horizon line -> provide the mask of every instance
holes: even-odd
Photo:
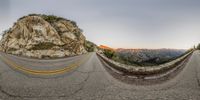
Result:
[[[128,47],[129,48],[125,47],[120,47],[116,48],[111,46],[104,45],[102,46],[107,46],[108,47],[116,50],[117,49],[137,49],[135,50],[144,49],[149,49],[153,50],[164,49],[168,49],[181,50],[187,50],[192,48],[193,47],[189,48],[172,48],[168,47],[154,48],[142,48],[144,47],[140,48],[136,47],[137,48],[132,47],[134,48]],[[102,45],[98,45],[98,47],[100,46]]]

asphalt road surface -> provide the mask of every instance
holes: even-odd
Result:
[[[58,59],[50,60],[43,60],[31,59],[9,55],[0,52],[0,100],[200,100],[200,51],[195,51],[191,57],[183,70],[175,77],[161,84],[149,85],[143,85],[127,84],[116,79],[111,75],[107,72],[104,66],[95,53],[86,54],[84,55],[67,58]]]

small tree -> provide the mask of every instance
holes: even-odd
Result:
[[[107,49],[104,49],[104,53],[107,57],[112,59],[115,55],[115,51]]]
[[[200,42],[197,46],[197,49],[200,50]]]

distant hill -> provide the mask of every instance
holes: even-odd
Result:
[[[114,52],[115,49],[104,45],[100,45],[99,48],[102,49],[113,50]]]
[[[163,63],[180,56],[186,52],[186,50],[178,49],[116,49],[115,52],[116,52],[116,56],[118,57],[125,62],[130,64],[147,65],[154,65]]]

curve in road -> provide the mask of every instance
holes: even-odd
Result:
[[[175,77],[161,84],[149,85],[143,85],[127,84],[120,81],[116,79],[107,72],[101,62],[98,58],[95,53],[92,53],[90,57],[87,62],[82,64],[71,72],[66,73],[61,76],[45,79],[38,77],[28,76],[17,72],[11,68],[7,64],[0,60],[0,99],[5,100],[200,100],[200,51],[195,51],[191,57],[183,70]],[[78,58],[86,59],[86,54],[81,57],[67,58],[73,61],[77,61]],[[67,63],[67,59],[63,60],[58,60],[53,63],[59,62],[59,67],[61,62]],[[45,61],[45,63],[39,63],[43,65],[51,62]],[[24,66],[29,65],[24,62],[23,64]],[[38,61],[34,61],[35,63]],[[5,56],[8,57],[8,55]]]
[[[82,63],[86,62],[86,61],[89,57],[90,56],[88,53],[89,56],[82,60],[77,61],[65,67],[60,69],[48,70],[35,70],[24,67],[17,64],[5,56],[0,55],[0,59],[1,59],[7,64],[11,67],[15,69],[16,70],[21,71],[25,73],[37,75],[52,75],[64,73],[76,68],[76,67],[81,65]]]

